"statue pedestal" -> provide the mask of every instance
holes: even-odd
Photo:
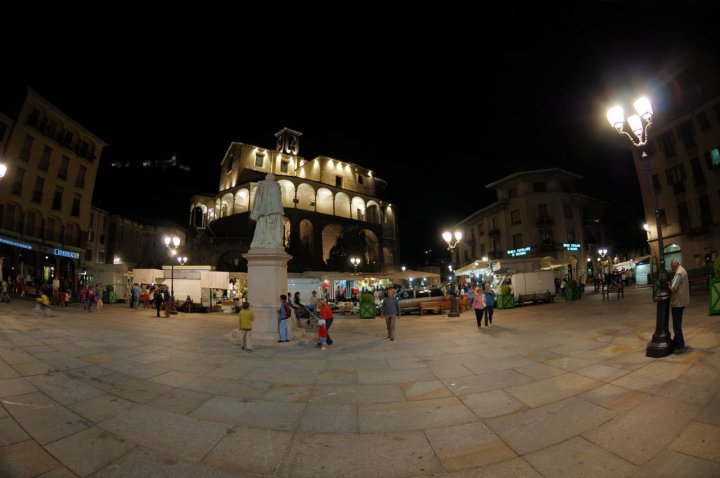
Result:
[[[255,316],[253,327],[253,342],[276,344],[279,337],[278,328],[278,311],[280,307],[280,295],[288,294],[287,263],[292,257],[282,248],[252,249],[244,255],[248,262],[248,301]],[[294,317],[288,318],[289,338],[293,340]]]

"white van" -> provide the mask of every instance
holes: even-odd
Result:
[[[512,274],[510,278],[512,291],[517,302],[520,295],[529,294],[549,292],[554,296],[555,292],[554,271],[535,271],[533,272],[520,272]]]

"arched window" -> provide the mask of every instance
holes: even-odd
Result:
[[[317,192],[317,203],[316,201],[317,212],[328,214],[333,214],[334,209],[333,202],[334,199],[332,193],[329,189],[324,188],[320,188]]]
[[[295,208],[294,198],[295,200],[295,188],[293,183],[287,180],[279,180],[278,183],[280,187],[281,192],[282,204],[284,208]]]
[[[297,206],[300,209],[314,211],[316,210],[316,197],[314,188],[310,184],[303,183],[298,185],[297,192],[297,197],[298,201]]]
[[[311,222],[306,219],[300,220],[300,241],[301,249],[310,255],[313,251],[313,226]]]
[[[327,261],[329,257],[330,251],[337,241],[338,236],[340,236],[343,232],[343,228],[338,224],[329,224],[323,228],[322,235],[323,260]]]
[[[342,192],[337,192],[335,199],[335,215],[340,217],[351,218],[351,206],[350,199],[348,195]]]
[[[358,220],[362,221],[366,220],[365,213],[365,203],[363,199],[359,197],[353,197],[351,205],[351,210],[352,218]]]
[[[240,213],[247,212],[249,207],[249,193],[248,189],[244,188],[237,191],[235,195],[234,202],[234,213]]]

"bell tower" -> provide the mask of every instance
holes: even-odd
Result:
[[[302,133],[285,127],[276,133],[275,132],[276,142],[276,150],[282,154],[288,154],[296,156],[299,155],[299,139],[302,135]]]

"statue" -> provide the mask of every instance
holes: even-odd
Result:
[[[251,242],[250,249],[261,248],[283,248],[283,238],[284,228],[283,217],[284,211],[282,206],[280,186],[275,180],[275,174],[269,173],[266,178],[258,183],[255,195],[255,199],[253,209],[250,214],[250,218],[257,222],[252,243]]]

